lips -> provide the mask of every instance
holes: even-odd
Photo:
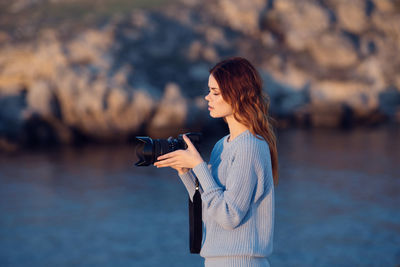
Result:
[[[213,109],[213,107],[209,106],[208,105],[208,109]]]

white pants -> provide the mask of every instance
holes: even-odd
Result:
[[[268,267],[270,266],[268,261],[267,258],[263,257],[237,256],[239,257],[209,257],[205,258],[205,267]]]

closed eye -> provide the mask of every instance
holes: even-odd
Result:
[[[210,89],[209,87],[208,94],[211,93],[216,96],[218,96],[220,93],[214,89]]]

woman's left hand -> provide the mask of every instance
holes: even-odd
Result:
[[[167,167],[171,167],[177,170],[181,168],[193,168],[197,165],[204,161],[201,156],[195,147],[187,136],[183,134],[183,138],[187,145],[188,146],[186,150],[177,150],[163,155],[158,157],[157,160],[159,160],[153,164],[158,168]]]

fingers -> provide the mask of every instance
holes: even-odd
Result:
[[[158,159],[156,160],[161,160],[170,158],[176,156],[179,152],[179,150],[178,150],[171,152],[160,156],[156,158]]]
[[[158,161],[154,163],[154,166],[158,167],[156,168],[168,167],[172,167],[177,165],[178,163],[178,161],[174,159],[165,159],[167,160]]]
[[[189,138],[188,138],[184,133],[183,138],[187,145],[189,149],[196,149]]]

